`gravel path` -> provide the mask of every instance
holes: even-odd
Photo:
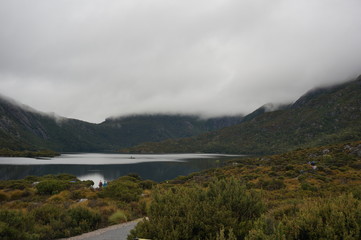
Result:
[[[130,232],[136,225],[138,222],[142,220],[143,219],[138,219],[133,221],[121,224],[115,225],[105,228],[94,231],[77,236],[69,238],[66,239],[70,240],[126,240],[127,236]]]

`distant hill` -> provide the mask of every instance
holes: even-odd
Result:
[[[156,142],[168,139],[174,139],[194,136],[203,133],[216,130],[239,123],[243,118],[239,116],[235,117],[226,117],[206,119],[201,119],[196,116],[174,115],[137,115],[118,118],[111,118],[98,125],[101,133],[106,135],[108,141],[117,143],[123,146],[132,146],[144,142]]]
[[[294,103],[287,106],[283,106],[279,110],[267,112],[265,107],[259,109],[249,115],[244,117],[242,123],[213,132],[206,133],[195,137],[176,140],[169,140],[158,143],[150,143],[142,144],[133,148],[123,149],[122,152],[145,153],[145,152],[156,153],[184,152],[235,153],[254,154],[275,153],[305,147],[309,147],[341,142],[361,140],[361,76],[355,80],[345,83],[329,87],[315,89],[305,94]]]
[[[171,138],[177,138],[194,136],[208,131],[212,131],[239,123],[242,119],[242,116],[214,118],[206,120],[195,116],[171,115],[141,115],[118,118],[110,118],[99,124],[94,124],[74,119],[59,117],[53,114],[45,114],[18,103],[5,97],[0,97],[0,148],[8,148],[14,150],[29,150],[48,149],[63,152],[113,151],[120,148],[128,147],[145,142],[153,142],[160,141]]]
[[[96,141],[99,140],[96,127],[94,124],[72,119],[68,119],[49,114],[42,113],[3,97],[0,100],[0,147],[15,150],[25,150],[50,149],[58,151],[86,151],[94,148],[98,148],[103,144]]]

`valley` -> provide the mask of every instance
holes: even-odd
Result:
[[[286,104],[270,111],[266,105],[245,116],[223,117],[212,119],[202,119],[196,116],[170,115],[142,115],[108,119],[100,124],[94,124],[72,119],[60,119],[19,106],[6,100],[0,100],[0,147],[2,156],[35,157],[34,153],[53,154],[57,151],[96,152],[112,152],[128,161],[153,157],[159,161],[170,153],[221,153],[244,154],[248,156],[233,156],[225,162],[213,157],[211,166],[205,167],[206,161],[201,159],[190,164],[186,172],[176,172],[177,157],[164,168],[159,165],[144,165],[142,170],[137,170],[142,176],[123,166],[106,165],[113,161],[113,155],[106,154],[108,160],[100,157],[98,170],[112,176],[107,186],[98,188],[97,182],[82,177],[95,169],[82,166],[82,176],[72,175],[70,165],[46,174],[19,177],[0,181],[0,239],[55,239],[73,236],[100,228],[144,217],[130,233],[128,240],[137,238],[156,239],[204,239],[227,240],[244,239],[248,240],[269,239],[360,239],[361,233],[361,112],[361,76],[354,80],[340,84],[311,90],[292,104]],[[98,153],[87,154],[79,155],[86,164],[92,163],[91,157],[102,155]],[[172,171],[172,177],[158,178],[161,171],[165,176]],[[32,159],[21,158],[21,161],[31,163]],[[5,176],[7,171],[15,172],[9,168],[3,168]],[[15,161],[14,157],[6,161]]]
[[[329,87],[314,89],[302,96],[295,102],[275,111],[267,112],[262,108],[244,117],[241,123],[218,130],[193,137],[178,139],[170,139],[163,142],[151,143],[146,143],[130,148],[122,149],[121,152],[130,153],[165,153],[176,152],[180,153],[189,152],[227,153],[248,154],[263,154],[278,153],[308,147],[319,146],[327,144],[357,140],[361,139],[361,76],[353,81]]]
[[[164,115],[160,114],[148,115],[138,115],[106,119],[104,122],[97,124],[90,123],[79,120],[60,117],[53,114],[42,113],[12,100],[0,97],[0,149],[9,149],[14,151],[29,150],[33,151],[40,150],[50,150],[60,152],[114,152],[119,149],[136,145],[145,142],[155,142],[167,139],[174,138],[188,137],[211,131],[239,123],[242,119],[242,116],[235,116],[204,119],[197,116],[185,115]]]

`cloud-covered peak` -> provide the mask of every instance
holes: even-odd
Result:
[[[26,2],[16,0],[0,2],[0,92],[47,112],[54,111],[62,115],[95,122],[99,122],[110,116],[143,113],[193,113],[213,116],[226,114],[247,113],[267,102],[292,102],[307,90],[321,84],[332,83],[359,75],[361,68],[361,28],[360,1],[316,0],[297,1],[293,0],[260,1],[248,0],[173,1],[157,0],[153,1],[133,0],[120,1],[110,0],[105,2],[95,0],[73,1],[69,0],[55,1],[38,0]]]

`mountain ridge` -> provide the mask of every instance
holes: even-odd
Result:
[[[338,141],[357,140],[361,139],[361,103],[361,76],[352,81],[309,91],[292,104],[276,106],[269,104],[262,106],[246,116],[236,116],[205,119],[195,115],[144,114],[109,118],[98,124],[90,123],[75,119],[70,119],[47,113],[43,113],[16,101],[0,96],[0,148],[8,148],[14,150],[36,150],[49,149],[61,152],[109,152],[121,149],[125,152],[142,153],[201,152],[220,153],[276,153],[302,147],[310,147],[322,144],[330,144]]]
[[[144,144],[131,148],[121,150],[122,152],[143,153],[149,152],[156,153],[183,153],[187,152],[228,153],[254,154],[277,153],[299,148],[317,146],[324,144],[356,140],[361,140],[361,77],[355,78],[355,80],[329,87],[313,89],[302,96],[295,102],[276,111],[268,112],[261,108],[251,114],[244,117],[245,121],[233,126],[191,138],[176,140],[169,140],[165,142]]]
[[[84,121],[57,116],[56,114],[43,113],[9,98],[0,95],[0,148],[8,148],[14,150],[28,150],[49,149],[62,152],[89,152],[98,151],[102,152],[113,151],[122,147],[127,147],[148,141],[161,141],[170,138],[176,138],[187,137],[214,130],[240,122],[242,117],[238,116],[214,118],[206,120],[200,118],[196,116],[176,115],[147,115],[127,116],[115,118],[108,118],[103,122],[98,124],[90,123]]]

